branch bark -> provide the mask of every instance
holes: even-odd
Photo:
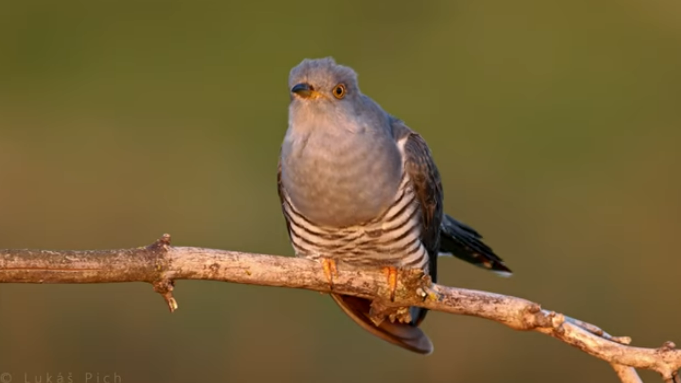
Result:
[[[156,292],[163,296],[171,312],[177,309],[178,305],[172,294],[175,280],[208,280],[305,289],[328,293],[332,292],[372,299],[386,307],[420,306],[432,310],[484,318],[498,322],[516,330],[536,331],[550,336],[610,363],[624,383],[641,382],[635,369],[649,369],[659,373],[666,383],[681,383],[678,372],[681,367],[681,353],[672,342],[667,342],[659,348],[643,348],[630,346],[631,338],[612,336],[596,326],[555,312],[542,309],[539,304],[520,298],[486,292],[433,284],[419,272],[408,270],[400,271],[395,299],[391,301],[386,277],[382,270],[339,263],[331,286],[318,262],[309,259],[190,247],[170,247],[170,235],[165,235],[151,246],[130,249],[83,251],[15,250],[0,250],[0,283],[93,283],[146,282],[152,284]]]

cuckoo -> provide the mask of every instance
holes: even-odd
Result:
[[[482,242],[480,234],[470,227],[443,213],[443,192],[440,176],[429,149],[423,138],[399,119],[386,112],[375,102],[360,91],[356,74],[351,68],[337,64],[330,58],[306,59],[291,70],[289,77],[290,100],[287,129],[281,149],[278,173],[278,189],[291,243],[297,256],[318,260],[331,283],[337,261],[384,268],[391,289],[395,289],[397,269],[419,269],[436,281],[438,255],[449,254],[474,264],[502,274],[510,274],[510,270],[492,250]],[[433,349],[431,341],[419,326],[428,311],[418,307],[409,308],[406,321],[376,320],[371,315],[371,301],[351,296],[330,294],[343,311],[362,327],[380,338],[412,351],[428,355]]]

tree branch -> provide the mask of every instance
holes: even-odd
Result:
[[[85,251],[0,250],[0,283],[91,283],[146,282],[152,284],[155,290],[163,296],[171,312],[179,308],[172,294],[175,280],[207,280],[295,288],[338,293],[372,299],[381,306],[390,308],[417,306],[453,314],[475,316],[495,321],[517,330],[535,331],[548,335],[596,357],[611,363],[623,383],[641,382],[634,368],[647,369],[659,372],[666,383],[681,383],[678,372],[681,367],[681,353],[671,341],[656,349],[629,346],[630,338],[612,336],[594,325],[551,311],[543,310],[539,304],[520,298],[479,291],[433,284],[420,272],[409,270],[400,271],[395,299],[391,301],[386,277],[382,270],[339,263],[331,286],[318,262],[304,258],[288,257],[189,247],[170,247],[170,235],[165,235],[150,246],[129,249]]]

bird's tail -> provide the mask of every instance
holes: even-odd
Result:
[[[482,242],[482,236],[472,228],[465,224],[456,220],[448,215],[445,215],[441,224],[440,239],[440,255],[452,255],[458,258],[475,265],[492,271],[503,276],[509,276],[513,273],[504,263],[502,259],[493,252],[493,250]]]
[[[332,294],[331,295],[335,302],[340,306],[342,310],[364,329],[384,340],[414,352],[424,354],[430,354],[433,350],[433,346],[427,335],[415,324],[393,323],[386,319],[377,326],[369,319],[369,314],[371,301],[356,297],[344,295]],[[411,315],[416,318],[416,315]]]

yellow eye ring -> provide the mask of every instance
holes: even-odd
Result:
[[[335,98],[340,99],[342,99],[345,95],[346,91],[346,87],[344,84],[340,83],[341,84],[336,85],[333,90],[332,92]]]

